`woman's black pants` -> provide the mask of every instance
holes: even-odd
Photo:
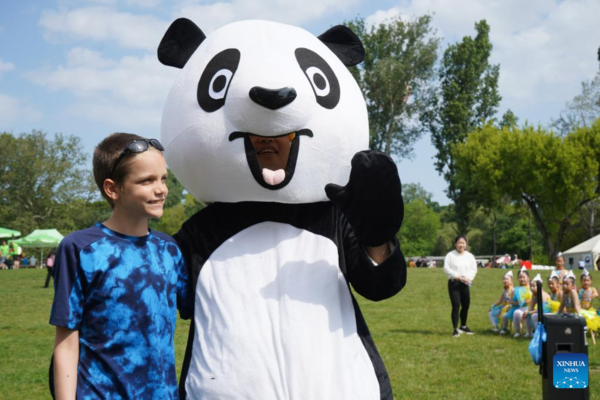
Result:
[[[53,267],[48,268],[47,266],[47,275],[44,288],[48,288],[51,277],[53,280]]]
[[[470,290],[468,285],[462,282],[455,280],[448,280],[448,289],[452,307],[451,317],[454,329],[458,328],[459,311],[460,309],[460,318],[461,326],[466,326],[467,322],[468,312],[470,304]]]

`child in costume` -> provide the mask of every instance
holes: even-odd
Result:
[[[513,320],[515,329],[514,337],[517,338],[520,336],[522,317],[531,301],[532,295],[529,283],[529,275],[525,267],[522,267],[518,275],[519,286],[514,289],[513,297],[510,302],[511,306],[508,312],[503,315],[502,320],[502,328],[499,334],[505,334],[507,329],[509,320]]]
[[[564,257],[560,251],[555,257],[556,271],[558,275],[558,279],[561,286],[564,279],[564,278],[567,274],[567,270],[564,269],[565,262]]]
[[[514,293],[513,278],[513,272],[509,271],[504,275],[503,280],[503,285],[504,289],[498,301],[492,304],[488,313],[492,326],[493,326],[492,331],[495,332],[499,332],[499,325],[500,321],[503,316],[511,307],[510,301],[512,298]]]
[[[156,140],[125,133],[116,133],[103,140],[94,150],[93,165],[94,178],[102,194],[112,207],[112,214],[107,221],[69,235],[63,239],[57,251],[54,267],[55,294],[49,323],[56,326],[53,369],[51,373],[51,389],[55,389],[56,398],[101,399],[178,399],[173,338],[176,324],[176,306],[180,307],[182,317],[190,316],[187,304],[187,272],[180,249],[170,236],[148,229],[148,219],[161,217],[168,190],[166,185],[167,171],[162,145]]]
[[[562,290],[561,285],[559,282],[559,275],[554,269],[548,279],[548,286],[550,290],[550,299],[548,302],[552,313],[556,314],[561,303],[562,297]]]
[[[598,292],[595,288],[591,286],[592,284],[591,276],[585,267],[580,278],[582,287],[579,289],[578,294],[581,310],[581,314],[586,320],[587,326],[589,331],[598,332],[600,329],[600,316],[596,313],[596,309],[592,307],[592,300],[598,297]]]
[[[591,276],[585,267],[580,278],[581,282],[581,289],[579,289],[579,298],[582,309],[591,311],[595,312],[596,310],[592,307],[592,303],[593,299],[598,298],[598,292],[596,288],[592,287],[592,281]]]
[[[580,305],[579,298],[575,284],[575,276],[572,271],[569,271],[565,277],[563,281],[563,295],[560,307],[559,306],[558,314],[574,314],[581,315],[581,309]]]
[[[536,282],[544,283],[543,282],[540,274],[537,274],[535,278],[531,282],[530,287],[532,294],[532,299],[529,306],[528,310],[523,314],[526,324],[526,334],[523,336],[526,338],[530,337],[537,326],[538,321],[537,302],[537,286]],[[550,295],[544,291],[542,286],[541,292],[542,296],[542,309],[543,313],[550,313],[551,311],[549,303],[550,299]]]

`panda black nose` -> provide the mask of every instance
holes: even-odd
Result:
[[[255,103],[272,110],[276,110],[290,104],[297,96],[295,89],[290,87],[286,87],[278,89],[268,89],[260,87],[253,87],[249,93],[250,97]]]

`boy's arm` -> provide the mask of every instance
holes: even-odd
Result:
[[[54,349],[54,376],[55,394],[57,400],[65,400],[76,399],[77,376],[79,353],[79,331],[56,326],[56,333]]]

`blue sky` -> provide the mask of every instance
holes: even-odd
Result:
[[[301,26],[317,36],[331,26],[360,15],[373,24],[397,14],[407,18],[433,12],[433,25],[444,40],[442,48],[473,32],[474,22],[485,18],[491,26],[491,37],[494,47],[491,62],[500,64],[500,92],[503,97],[499,113],[511,108],[522,122],[546,125],[556,117],[566,102],[579,92],[582,81],[592,79],[599,70],[596,53],[600,43],[600,32],[597,28],[597,17],[600,13],[600,2],[596,0],[553,1],[549,0],[376,0],[236,0],[228,1],[178,0],[50,0],[45,1],[3,0],[0,4],[0,130],[17,134],[37,129],[53,134],[59,132],[81,136],[86,152],[91,153],[95,144],[108,134],[117,131],[133,132],[150,137],[160,137],[160,119],[164,101],[178,71],[161,65],[156,59],[156,48],[165,30],[174,19],[183,16],[193,20],[207,34],[232,21],[247,19],[266,19]],[[433,168],[434,150],[427,135],[416,144],[414,158],[398,163],[403,182],[419,183],[434,195],[434,199],[443,204],[449,203],[444,193],[446,184]]]

